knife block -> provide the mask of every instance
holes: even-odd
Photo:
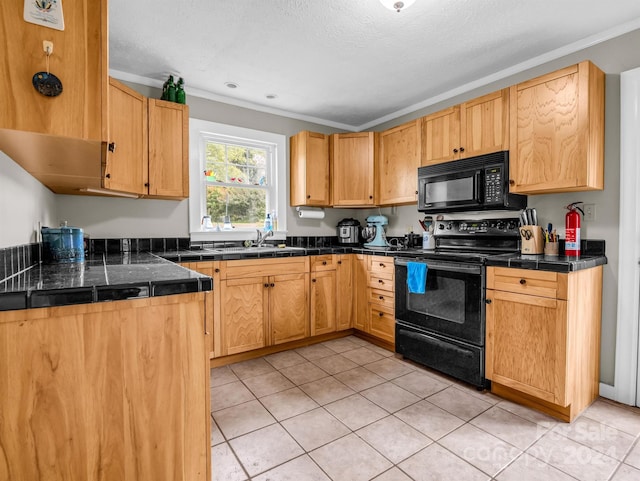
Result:
[[[521,254],[544,254],[544,236],[542,227],[535,225],[525,225],[520,227],[521,243]]]

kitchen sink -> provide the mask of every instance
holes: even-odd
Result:
[[[258,246],[246,247],[234,247],[212,248],[206,249],[210,252],[221,254],[238,253],[256,253],[279,252],[296,252],[303,251],[306,249],[294,247],[288,247],[280,248],[275,246],[269,245],[257,247]]]

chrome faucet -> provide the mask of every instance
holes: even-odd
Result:
[[[268,237],[274,236],[274,232],[271,230],[263,233],[260,229],[256,229],[257,233],[256,247],[261,247],[264,243]]]

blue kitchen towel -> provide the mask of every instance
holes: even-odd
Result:
[[[427,273],[427,264],[423,262],[407,262],[407,284],[409,293],[423,294],[425,293],[425,289]]]

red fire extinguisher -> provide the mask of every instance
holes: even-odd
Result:
[[[580,227],[581,223],[578,211],[584,215],[584,211],[577,205],[583,202],[574,202],[565,207],[568,211],[565,218],[565,256],[573,256],[577,257],[580,256],[580,245],[581,241],[580,234]]]

